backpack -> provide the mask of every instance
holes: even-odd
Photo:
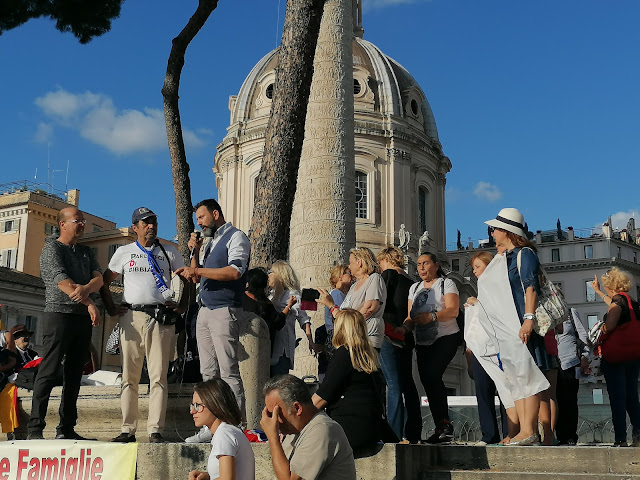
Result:
[[[538,305],[535,312],[536,316],[533,328],[536,333],[544,337],[548,331],[554,328],[565,321],[570,313],[570,309],[561,291],[553,282],[549,280],[543,267],[539,265],[538,273],[540,288],[537,299]],[[519,276],[521,269],[521,259],[522,249],[518,252],[517,259],[517,265]],[[524,293],[525,289],[521,279],[522,288]]]

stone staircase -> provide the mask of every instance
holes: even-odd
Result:
[[[77,404],[78,410],[78,420],[76,430],[80,435],[103,441],[107,441],[119,434],[122,420],[120,402],[120,386],[82,386]],[[193,384],[170,384],[165,429],[162,436],[171,441],[180,441],[187,436],[191,435],[196,431],[189,410],[189,404],[192,398]],[[25,439],[27,434],[27,424],[31,407],[32,392],[24,389],[18,389],[18,405],[20,425],[16,432],[17,439]],[[60,401],[61,387],[55,387],[51,394],[46,421],[47,425],[44,432],[45,438],[55,438],[55,428],[59,419],[58,412]],[[138,441],[147,443],[146,422],[148,414],[149,397],[146,385],[139,385],[139,400]]]
[[[621,479],[640,479],[640,448],[615,448],[608,446],[548,447],[518,447],[496,446],[481,447],[469,446],[426,446],[402,445],[396,449],[396,479],[429,480],[443,479],[460,480],[554,479],[571,480]]]

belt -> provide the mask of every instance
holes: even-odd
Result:
[[[161,304],[133,304],[123,303],[122,305],[133,311],[137,311],[146,312],[146,311],[155,309],[159,307],[161,308],[165,306]]]

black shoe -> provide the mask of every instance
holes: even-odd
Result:
[[[577,444],[577,440],[573,439],[569,439],[567,442],[567,445],[570,446],[576,446]]]
[[[156,432],[157,433],[154,433],[150,434],[149,439],[149,443],[165,443],[165,441],[161,434]]]
[[[129,443],[136,442],[136,438],[134,434],[131,434],[123,432],[111,440],[111,442],[125,443]]]
[[[612,446],[615,447],[627,447],[628,445],[626,441],[615,441]]]
[[[445,421],[441,428],[436,428],[434,432],[426,441],[426,443],[433,444],[452,442],[453,438],[453,424],[449,421]]]
[[[58,432],[55,437],[56,440],[69,440],[90,441],[97,441],[97,439],[93,438],[87,438],[83,437],[74,431],[70,431],[72,432]]]
[[[27,440],[44,440],[43,432],[41,431],[31,431],[33,432],[29,432],[27,436]]]

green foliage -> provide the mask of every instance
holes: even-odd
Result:
[[[123,0],[0,0],[0,34],[17,27],[32,19],[43,17],[48,17],[56,21],[56,28],[62,32],[72,32],[82,44],[86,44],[94,38],[108,32],[111,27],[111,20],[119,16]]]

